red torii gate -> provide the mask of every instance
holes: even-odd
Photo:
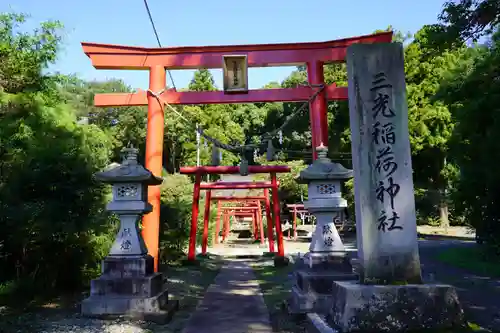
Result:
[[[308,84],[315,85],[324,84],[323,63],[344,62],[348,45],[356,43],[373,43],[392,42],[392,32],[375,34],[323,42],[244,45],[182,47],[152,48],[82,42],[83,51],[91,60],[94,67],[98,69],[108,69],[149,70],[149,86],[148,91],[129,93],[95,94],[94,100],[95,106],[137,106],[148,105],[145,166],[156,176],[161,177],[163,164],[164,108],[163,102],[171,104],[211,104],[234,103],[275,102],[299,102],[309,100],[313,91],[312,87],[299,87],[283,89],[264,89],[250,90],[244,94],[226,94],[222,91],[182,92],[166,88],[166,69],[192,69],[205,68],[210,69],[223,67],[223,57],[229,55],[243,55],[247,57],[248,67],[287,66],[307,65]],[[313,159],[318,158],[315,149],[321,143],[326,146],[328,142],[327,100],[347,100],[347,88],[333,84],[325,87],[310,104],[310,118],[312,138]],[[160,186],[150,186],[148,193],[148,201],[153,207],[152,212],[144,216],[142,234],[150,255],[154,256],[155,272],[158,268],[160,195]]]
[[[225,182],[201,183],[202,176],[209,174],[240,174],[240,166],[200,166],[198,167],[180,167],[180,173],[183,174],[195,175],[195,180],[193,194],[192,216],[188,256],[188,261],[195,261],[195,255],[197,227],[197,222],[199,210],[199,204],[200,190],[229,189],[272,189],[274,223],[276,229],[278,248],[277,256],[284,257],[284,251],[280,218],[280,210],[278,192],[278,186],[277,173],[288,173],[292,170],[287,166],[248,166],[248,174],[267,173],[271,174],[271,181],[263,182]],[[203,239],[208,238],[208,220],[204,225]],[[210,205],[205,205],[205,216],[208,216],[210,211]],[[211,190],[205,195],[209,196],[206,201],[211,202]],[[272,223],[268,223],[268,231],[272,227]]]
[[[304,204],[287,204],[286,207],[292,210],[293,216],[293,228],[294,240],[297,240],[297,213],[308,212],[304,207]]]

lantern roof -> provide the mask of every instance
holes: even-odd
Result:
[[[158,185],[163,182],[163,178],[154,176],[151,171],[150,171],[137,162],[138,149],[131,147],[127,147],[122,150],[123,155],[123,159],[122,163],[107,170],[95,174],[95,178],[106,183],[115,183],[132,182],[141,183],[145,185]]]
[[[328,148],[321,144],[316,150],[318,153],[318,158],[307,168],[301,171],[299,177],[297,178],[297,182],[302,183],[309,183],[315,180],[345,180],[349,179],[353,177],[353,170],[345,168],[345,167],[338,163],[332,162],[327,156]]]

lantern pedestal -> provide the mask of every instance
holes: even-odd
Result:
[[[176,302],[169,301],[167,291],[165,287],[163,273],[153,273],[153,256],[147,255],[128,257],[116,257],[110,256],[103,260],[103,274],[98,278],[91,281],[90,297],[83,301],[81,309],[83,315],[99,317],[116,315],[120,316],[125,315],[131,317],[164,322],[170,320],[170,314],[177,306]]]
[[[139,222],[144,213],[149,213],[152,208],[150,204],[146,202],[148,185],[156,185],[161,184],[161,180],[137,163],[137,149],[128,148],[124,151],[127,155],[121,166],[96,174],[96,179],[113,184],[113,199],[107,206],[107,210],[117,214],[120,220],[120,227],[109,254],[102,262],[102,275],[98,278],[91,281],[90,296],[81,303],[81,312],[83,316],[96,317],[124,316],[164,323],[170,320],[172,314],[178,307],[177,301],[169,301],[168,292],[165,286],[163,274],[154,272],[154,259],[148,252],[139,229]]]
[[[317,223],[312,238],[308,253],[298,261],[294,273],[295,284],[292,288],[292,295],[289,301],[289,311],[294,314],[300,314],[312,312],[327,314],[333,304],[332,289],[334,281],[357,280],[357,275],[353,273],[349,258],[335,225],[343,218],[342,212],[347,206],[346,200],[341,197],[341,181],[352,177],[352,171],[344,168],[340,165],[332,162],[326,157],[326,148],[318,147],[319,158],[310,166],[301,173],[298,182],[308,184],[308,201],[304,202],[304,207],[316,217]]]

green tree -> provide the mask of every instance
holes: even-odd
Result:
[[[0,13],[0,90],[8,93],[29,92],[36,92],[44,90],[54,82],[55,78],[50,76],[42,75],[42,70],[49,64],[56,60],[59,43],[61,39],[60,32],[62,25],[56,21],[51,21],[43,23],[31,33],[21,31],[20,26],[27,21],[27,16],[23,14],[9,13]]]
[[[458,1],[449,1],[445,2],[443,10],[439,17],[440,23],[432,26],[433,30],[439,38],[438,41],[446,45],[456,45],[460,46],[463,41],[473,40],[477,41],[480,37],[491,34],[500,21],[500,3],[496,0],[460,0]]]
[[[420,217],[425,220],[434,220],[435,213],[439,212],[440,225],[446,228],[449,224],[449,205],[448,194],[457,171],[456,167],[447,159],[450,140],[454,125],[454,120],[449,109],[445,103],[435,97],[441,83],[450,71],[459,65],[468,54],[465,47],[447,51],[438,54],[428,50],[428,40],[433,27],[425,26],[415,34],[414,39],[405,49],[405,65],[408,101],[409,119],[409,128],[415,184]]]
[[[85,280],[86,267],[93,268],[102,254],[102,247],[92,247],[93,242],[106,242],[107,238],[99,238],[108,227],[103,211],[106,192],[102,186],[94,181],[93,173],[105,167],[108,163],[109,141],[106,135],[95,126],[81,127],[76,124],[71,112],[64,107],[48,107],[38,100],[23,96],[0,94],[0,108],[6,113],[0,120],[0,170],[0,200],[2,212],[0,223],[9,233],[3,233],[1,239],[2,277],[22,280],[29,277],[37,286],[43,285],[49,288],[59,286],[76,287]],[[65,270],[57,269],[64,266]]]
[[[105,255],[110,244],[110,221],[104,211],[104,203],[108,192],[105,186],[94,181],[93,174],[109,163],[110,143],[104,132],[94,125],[81,126],[76,123],[75,110],[61,102],[62,98],[58,93],[57,85],[61,78],[42,74],[48,64],[55,60],[60,38],[57,34],[59,25],[53,22],[44,23],[33,32],[18,32],[26,17],[16,14],[2,14],[0,18],[0,82],[0,207],[1,211],[0,224],[7,232],[0,234],[0,283],[11,280],[24,292],[60,290],[79,287],[98,272],[99,261]]]
[[[59,83],[58,88],[61,101],[71,106],[75,111],[76,116],[81,117],[86,117],[89,123],[94,124],[106,132],[112,143],[113,154],[112,159],[116,162],[121,162],[120,151],[125,146],[129,144],[140,149],[142,163],[144,163],[145,145],[147,122],[147,111],[146,107],[127,106],[113,107],[96,107],[94,104],[94,98],[95,94],[104,93],[131,93],[134,91],[122,81],[114,79],[100,82],[98,81],[86,82],[75,77],[67,77]]]
[[[496,189],[500,184],[500,179],[496,170],[496,163],[499,152],[497,147],[500,133],[498,110],[499,98],[497,92],[500,88],[498,77],[500,58],[500,40],[497,33],[490,42],[491,46],[471,48],[467,51],[473,55],[464,60],[442,84],[438,96],[448,104],[456,123],[451,142],[450,157],[459,167],[459,176],[457,189],[454,195],[455,204],[470,225],[474,226],[479,234],[488,240],[490,244],[495,245],[498,253],[500,241],[500,213],[498,204],[500,199]]]

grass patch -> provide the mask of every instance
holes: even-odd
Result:
[[[281,305],[281,304],[289,295],[292,286],[292,282],[288,275],[294,270],[292,265],[277,268],[272,265],[272,261],[266,262],[256,263],[252,265],[252,267],[255,273],[261,288],[266,306],[270,309]]]
[[[469,247],[449,248],[438,253],[436,258],[440,261],[456,267],[463,268],[478,275],[496,277],[500,277],[500,270],[499,257],[487,252],[485,248],[477,246],[475,247]]]
[[[274,332],[279,332],[283,333],[288,332],[292,333],[306,332],[305,328],[298,322],[293,321],[288,314],[282,307],[284,301],[289,298],[293,283],[292,278],[288,276],[293,272],[293,265],[281,267],[274,267],[271,260],[253,263],[252,267],[254,271],[261,288],[265,302],[269,312]]]
[[[480,326],[474,323],[470,322],[467,323],[467,324],[469,328],[469,329],[471,332],[475,332],[484,331]]]

